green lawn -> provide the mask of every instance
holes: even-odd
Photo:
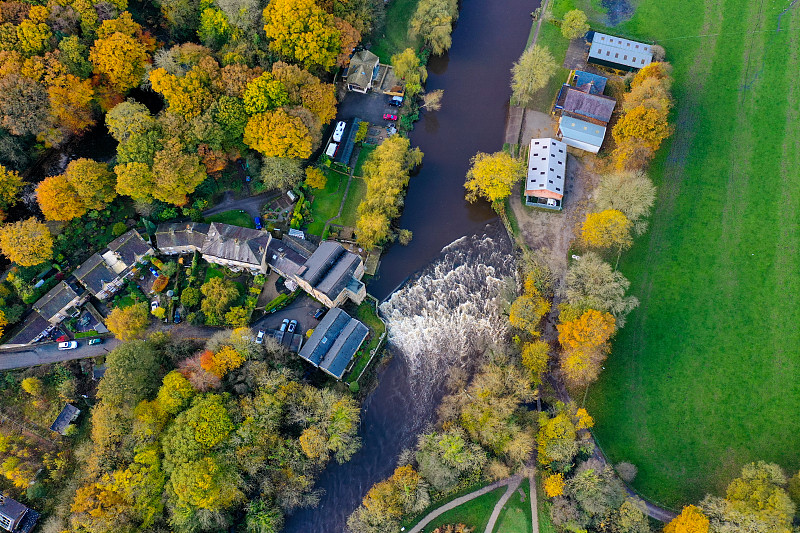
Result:
[[[379,57],[381,62],[389,65],[391,56],[409,47],[415,48],[418,44],[416,40],[408,39],[408,23],[415,10],[419,0],[392,0],[387,7],[384,28],[382,33],[376,36],[375,42],[369,49]]]
[[[493,533],[530,533],[532,530],[530,497],[530,487],[527,479],[523,479],[520,488],[524,491],[525,497],[521,497],[518,490],[513,493],[507,502],[500,514],[496,523]]]
[[[378,317],[375,312],[374,303],[370,300],[365,300],[357,309],[356,314],[356,318],[369,327],[371,334],[369,342],[363,345],[356,355],[358,359],[345,380],[349,382],[355,381],[370,361],[370,352],[377,347],[382,335],[385,331],[385,325]]]
[[[364,144],[360,147],[358,158],[356,164],[354,168],[354,175],[356,176],[363,177],[362,167],[367,158],[368,158],[377,147],[374,145]]]
[[[323,190],[314,189],[313,192],[314,199],[311,205],[311,213],[314,220],[308,226],[306,231],[315,235],[322,235],[325,224],[328,220],[337,215],[347,183],[348,176],[335,171],[327,170],[327,181],[326,186]]]
[[[254,222],[251,216],[246,212],[239,210],[230,210],[232,211],[227,211],[207,217],[206,218],[207,222],[217,222],[254,229],[255,227]]]
[[[727,0],[716,9],[699,0],[639,0],[634,18],[612,32],[663,44],[674,67],[677,133],[655,160],[650,173],[659,187],[651,229],[624,257],[619,268],[632,281],[631,292],[642,301],[616,339],[601,378],[589,391],[588,409],[596,421],[595,434],[612,461],[632,461],[640,470],[633,486],[645,496],[675,507],[713,491],[719,494],[744,463],[760,459],[777,462],[793,474],[800,466],[800,360],[800,309],[795,296],[800,293],[800,234],[800,182],[797,169],[800,165],[800,51],[792,38],[800,33],[800,12],[796,9],[783,16],[781,33],[775,32],[778,15],[788,3]]]
[[[346,226],[355,226],[358,216],[357,208],[366,195],[367,187],[363,179],[354,177],[351,182],[342,212],[341,216],[333,222]]]
[[[507,487],[500,487],[495,490],[469,501],[464,504],[442,514],[425,527],[425,531],[432,531],[436,528],[448,524],[455,524],[462,523],[475,528],[474,532],[483,532],[485,529],[493,509],[495,505],[505,491]]]

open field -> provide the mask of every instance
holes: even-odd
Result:
[[[408,23],[416,8],[419,0],[394,0],[387,7],[383,33],[378,36],[369,50],[377,55],[382,63],[389,64],[391,56],[400,52],[409,47],[415,48],[418,41],[409,39],[408,34]]]
[[[720,493],[745,462],[761,459],[777,462],[792,473],[800,467],[800,418],[794,415],[800,407],[800,303],[800,255],[798,249],[800,210],[800,76],[800,50],[796,37],[800,29],[800,5],[782,16],[780,32],[776,32],[779,15],[789,1],[640,0],[634,17],[611,32],[656,41],[667,49],[667,60],[675,66],[676,134],[655,160],[651,174],[659,188],[651,229],[623,259],[620,269],[632,282],[632,291],[642,302],[617,337],[600,381],[589,390],[588,410],[596,419],[596,437],[612,461],[631,461],[640,468],[633,486],[645,496],[673,507],[698,499],[711,490]]]
[[[493,510],[494,506],[504,493],[507,488],[503,486],[467,502],[442,514],[425,527],[425,531],[432,531],[441,525],[462,523],[475,528],[474,532],[483,532],[485,529]]]

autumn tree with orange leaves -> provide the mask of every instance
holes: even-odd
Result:
[[[582,227],[581,238],[588,247],[603,249],[615,249],[619,251],[629,248],[632,244],[632,225],[629,219],[620,211],[616,209],[609,209],[596,213],[588,213]]]
[[[608,341],[615,332],[615,318],[609,313],[589,309],[577,318],[557,325],[559,335],[558,339],[563,349],[560,355],[560,367],[569,386],[574,387],[584,387],[596,380],[608,352]]]
[[[709,520],[702,512],[699,508],[693,505],[690,505],[683,508],[681,513],[664,527],[664,533],[709,533]]]

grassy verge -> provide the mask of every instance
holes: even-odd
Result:
[[[251,216],[246,212],[238,210],[227,211],[206,217],[207,222],[216,222],[253,229],[255,228],[254,222]]]
[[[464,504],[442,514],[426,526],[425,531],[432,531],[436,528],[448,524],[455,524],[462,523],[474,528],[474,532],[484,532],[494,506],[506,490],[506,487],[500,487],[495,490],[469,501]]]
[[[551,504],[545,495],[542,485],[541,479],[539,475],[536,476],[537,490],[537,510],[539,525],[539,533],[558,533],[552,522],[550,515],[550,510]]]
[[[363,164],[366,160],[378,146],[374,146],[376,145],[363,144],[360,149],[359,154],[354,170],[354,175],[359,177],[363,176],[362,168]]]
[[[527,479],[524,479],[520,486],[524,494],[524,497],[520,495],[519,490],[515,491],[509,499],[500,514],[494,529],[492,533],[528,533],[532,531],[532,522],[530,498],[530,487]]]
[[[369,342],[363,345],[356,354],[357,360],[346,379],[349,382],[355,381],[369,363],[372,350],[376,348],[385,330],[385,326],[375,312],[374,306],[371,300],[366,300],[358,307],[355,317],[370,328],[371,334]]]
[[[551,0],[550,10],[554,18],[562,20],[566,12],[575,9],[579,9],[585,12],[591,20],[599,20],[605,17],[606,11],[602,4],[601,0]]]
[[[408,23],[416,8],[419,0],[393,0],[386,10],[385,22],[382,34],[377,36],[373,45],[370,50],[378,56],[382,63],[388,64],[392,55],[400,52],[409,47],[415,48],[418,42],[408,38]]]
[[[555,73],[549,80],[548,84],[537,92],[530,107],[538,111],[546,113],[550,112],[554,101],[562,84],[566,82],[569,70],[562,66],[565,59],[567,50],[569,45],[569,40],[562,36],[560,28],[551,23],[543,22],[537,40],[537,44],[549,49],[555,60],[558,66]]]
[[[348,176],[331,170],[327,171],[327,182],[325,188],[320,190],[318,189],[313,190],[314,199],[311,205],[311,214],[313,221],[308,225],[307,230],[310,234],[318,235],[322,234],[325,224],[328,220],[337,215],[347,183]]]
[[[780,32],[775,31],[784,3],[755,4],[741,0],[729,0],[722,11],[710,13],[702,0],[640,0],[633,18],[614,30],[617,34],[654,40],[665,47],[673,69],[677,132],[651,165],[650,173],[659,188],[651,229],[623,258],[620,267],[641,303],[617,336],[599,381],[590,388],[588,407],[596,422],[596,436],[612,462],[631,461],[640,469],[633,486],[647,497],[674,507],[696,501],[708,492],[720,494],[745,463],[758,460],[778,463],[791,473],[800,469],[800,418],[786,415],[800,410],[800,327],[800,307],[789,295],[800,293],[797,219],[800,203],[800,184],[796,169],[800,162],[799,55],[791,39],[800,32],[800,15],[796,10],[783,15]],[[770,191],[766,194],[762,177],[768,177]]]
[[[357,209],[359,205],[366,196],[367,187],[363,179],[354,177],[351,182],[349,190],[343,207],[341,216],[334,221],[344,226],[355,226],[358,217],[358,213]]]

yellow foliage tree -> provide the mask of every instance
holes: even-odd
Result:
[[[136,304],[124,308],[118,307],[112,310],[106,320],[106,326],[119,340],[126,341],[137,338],[143,334],[149,323],[149,312],[146,304]]]
[[[585,408],[578,408],[575,415],[576,421],[576,429],[588,429],[594,426],[594,421]]]
[[[693,505],[690,505],[683,508],[681,513],[664,527],[664,533],[709,533],[709,520],[702,512],[699,508]]]
[[[65,171],[64,175],[74,189],[86,209],[103,209],[117,194],[115,188],[115,175],[108,169],[107,164],[84,158],[80,158],[70,162]]]
[[[86,207],[77,192],[75,188],[66,175],[49,176],[39,183],[36,190],[37,198],[40,208],[46,219],[50,220],[67,221],[84,215],[87,211]]]
[[[199,67],[195,66],[187,73],[181,77],[168,73],[162,68],[155,69],[150,73],[149,77],[153,90],[162,94],[169,105],[169,111],[187,118],[194,118],[210,106],[215,101],[209,86],[209,78]]]
[[[504,199],[510,195],[512,185],[523,176],[525,165],[522,161],[514,158],[505,152],[490,154],[480,152],[471,159],[471,167],[467,174],[465,185],[467,190],[466,199],[473,203],[479,196],[493,203]]]
[[[29,377],[22,380],[21,385],[22,389],[29,394],[33,396],[38,397],[42,396],[44,390],[44,386],[42,382],[39,378],[33,377]]]
[[[342,45],[340,31],[336,28],[333,16],[327,13],[312,0],[272,0],[264,10],[263,17],[266,22],[264,28],[267,37],[270,41],[270,48],[282,55],[303,64],[306,68],[321,67],[326,70],[334,66]]]
[[[118,165],[113,169],[117,177],[116,190],[120,194],[129,196],[135,200],[147,202],[152,202],[152,192],[154,185],[154,178],[150,167],[146,163],[134,162]]]
[[[274,111],[254,115],[248,120],[244,134],[244,143],[251,148],[258,151],[267,157],[275,157],[306,158],[311,155],[312,147],[312,140],[308,129],[300,118],[288,115],[282,108]]]
[[[638,105],[624,114],[613,128],[612,132],[615,142],[621,143],[627,138],[636,138],[641,140],[645,145],[653,150],[657,150],[663,141],[673,133],[673,128],[668,121],[668,110],[649,107]]]
[[[326,187],[327,181],[327,175],[321,170],[315,167],[309,167],[305,169],[306,178],[305,183],[310,187],[317,189],[322,189]]]
[[[598,213],[588,213],[583,224],[581,236],[583,241],[587,246],[595,248],[616,248],[621,251],[630,247],[633,243],[631,234],[632,226],[630,221],[621,211],[614,209],[608,209]]]
[[[225,376],[230,371],[240,367],[245,361],[245,357],[238,352],[231,346],[224,346],[212,356],[208,362],[204,361],[203,368],[207,371],[221,378]]]
[[[578,318],[572,321],[562,323],[557,325],[559,343],[567,350],[573,350],[579,348],[595,348],[603,346],[615,332],[615,319],[611,314],[589,309]]]
[[[0,227],[0,250],[12,261],[21,266],[32,266],[40,264],[52,257],[53,253],[53,237],[45,224],[32,217],[25,220],[10,223]]]
[[[5,209],[17,203],[17,195],[23,184],[23,180],[19,173],[13,170],[9,170],[4,166],[0,164],[0,207]]]
[[[543,316],[550,311],[551,305],[549,301],[541,296],[536,290],[531,293],[523,295],[517,298],[512,304],[509,315],[509,321],[512,326],[519,328],[535,336],[539,335],[537,328]]]
[[[154,42],[144,39],[141,31],[141,27],[133,21],[129,13],[125,12],[117,18],[104,21],[98,30],[98,38],[90,50],[89,59],[94,66],[97,72],[106,78],[113,89],[123,93],[130,89],[139,85],[146,70],[146,66],[150,60],[149,54],[154,46]]]
[[[542,381],[542,376],[546,370],[549,358],[550,345],[546,342],[538,340],[529,343],[525,343],[522,349],[522,365],[529,371],[529,378],[533,386],[538,386]]]
[[[52,113],[58,123],[73,133],[78,133],[91,126],[95,123],[92,105],[94,93],[90,80],[83,80],[71,74],[67,74],[56,79],[48,88],[48,94]]]
[[[564,494],[565,483],[564,478],[562,473],[557,473],[549,475],[545,480],[543,484],[546,495],[551,498],[555,498]]]

